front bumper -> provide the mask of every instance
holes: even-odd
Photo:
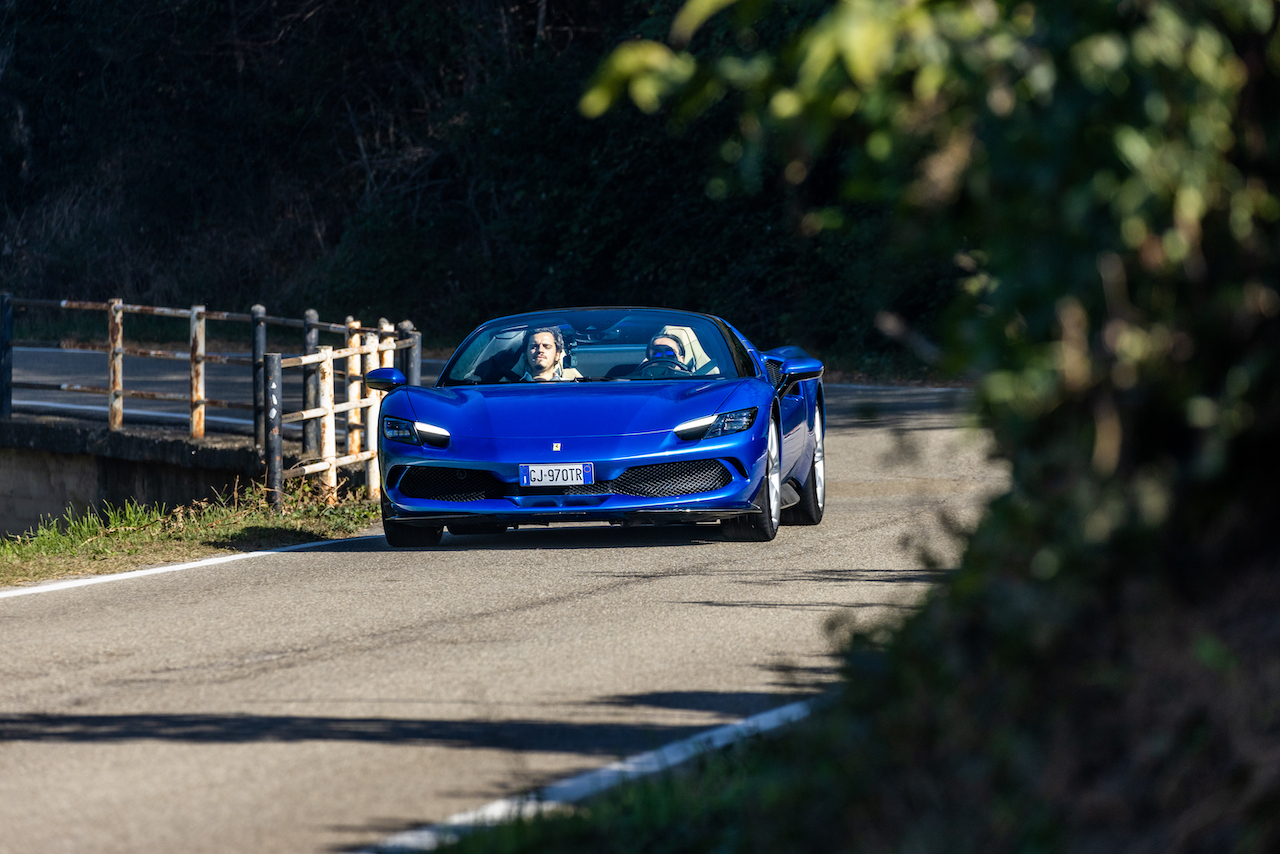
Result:
[[[672,524],[714,521],[761,512],[755,502],[763,475],[763,462],[751,458],[755,443],[748,437],[737,437],[718,443],[692,444],[680,454],[668,452],[609,460],[583,459],[594,463],[599,481],[595,486],[552,489],[519,487],[519,462],[462,460],[439,454],[432,458],[421,452],[399,453],[384,447],[382,455],[384,519],[427,526],[483,521],[509,525],[522,525],[600,521],[637,524]]]

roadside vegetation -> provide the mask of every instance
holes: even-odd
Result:
[[[632,105],[669,123],[732,104],[739,120],[726,140],[744,193],[781,173],[788,182],[834,181],[838,198],[805,214],[814,228],[842,230],[850,201],[880,201],[898,212],[894,236],[929,253],[949,246],[964,274],[942,324],[942,364],[975,378],[976,412],[1011,469],[1011,485],[966,537],[961,563],[901,627],[885,635],[854,623],[842,648],[843,680],[826,708],[788,734],[556,816],[470,836],[459,845],[465,851],[1264,852],[1280,850],[1280,551],[1273,528],[1280,490],[1280,202],[1280,7],[1254,0],[987,2],[845,0],[808,20],[783,50],[760,48],[748,37],[767,3],[688,0],[661,39],[622,42],[600,67],[581,102],[588,116]],[[706,30],[718,25],[740,34],[727,51]]]
[[[576,108],[583,84],[603,54],[620,40],[665,33],[679,0],[513,0],[506,2],[303,0],[240,4],[104,0],[93,3],[17,3],[0,15],[0,56],[8,57],[0,83],[0,288],[24,297],[98,299],[246,311],[255,301],[290,317],[314,307],[325,318],[410,319],[423,331],[426,347],[451,347],[478,322],[502,314],[559,305],[613,303],[669,306],[720,313],[761,345],[801,344],[852,372],[921,377],[922,364],[875,331],[875,312],[891,310],[931,332],[956,278],[948,258],[901,252],[888,239],[889,211],[879,203],[851,206],[842,232],[799,227],[811,188],[781,183],[783,193],[736,193],[717,152],[737,117],[727,108],[673,136],[646,116],[620,112],[603,121],[585,122]],[[778,46],[823,0],[787,0],[754,29],[761,46]],[[39,321],[53,338],[101,332],[47,311]],[[718,43],[732,44],[735,33],[723,27]]]
[[[274,513],[267,504],[263,488],[257,484],[234,495],[174,508],[140,506],[131,502],[122,507],[106,507],[101,513],[69,511],[60,519],[45,519],[34,532],[0,538],[0,587],[70,576],[106,574],[206,557],[222,553],[250,551],[359,534],[378,520],[378,504],[351,495],[328,504],[307,484],[294,481],[287,489],[281,514]]]

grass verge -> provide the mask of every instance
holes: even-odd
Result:
[[[257,550],[318,540],[348,537],[363,531],[378,519],[378,504],[349,495],[331,505],[307,483],[297,482],[287,489],[281,514],[271,512],[261,484],[233,495],[174,508],[146,507],[130,502],[121,507],[106,507],[102,513],[69,511],[60,519],[46,519],[34,532],[0,538],[0,587],[70,576],[106,574],[221,554]]]

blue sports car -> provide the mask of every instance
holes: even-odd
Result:
[[[824,409],[821,362],[792,346],[761,352],[729,324],[717,317],[668,309],[613,307],[552,310],[500,318],[481,325],[459,345],[434,387],[409,387],[400,371],[387,367],[369,372],[368,386],[388,392],[382,403],[379,454],[382,477],[382,515],[387,543],[398,548],[437,545],[445,527],[454,535],[498,532],[522,525],[593,521],[621,524],[718,523],[729,540],[772,541],[781,523],[817,525],[824,511]]]

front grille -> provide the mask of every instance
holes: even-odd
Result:
[[[632,467],[611,483],[613,493],[641,497],[666,497],[687,495],[711,491],[722,488],[731,482],[731,476],[723,464],[714,460],[693,460]]]
[[[563,487],[514,488],[510,495],[595,495],[614,494],[638,497],[674,497],[712,491],[728,485],[733,480],[724,465],[714,460],[693,460],[633,467],[626,470],[616,479],[598,481],[592,484]]]
[[[410,466],[399,481],[398,488],[407,497],[437,501],[468,502],[490,498],[503,497],[507,488],[488,471],[458,469],[430,466]]]
[[[726,467],[717,460],[691,460],[632,467],[617,478],[580,486],[527,488],[501,482],[488,471],[425,466],[408,466],[398,485],[399,491],[407,497],[437,501],[467,502],[512,496],[553,495],[601,495],[614,494],[649,498],[682,496],[717,490],[731,483],[732,477]]]

